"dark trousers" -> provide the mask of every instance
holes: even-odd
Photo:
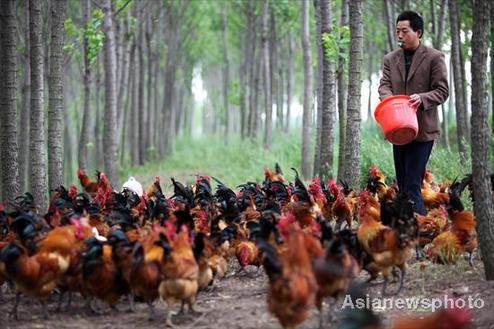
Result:
[[[426,214],[421,193],[421,189],[427,163],[431,153],[434,141],[422,142],[414,141],[405,145],[393,145],[393,151],[395,168],[397,181],[400,191],[406,192],[415,203],[417,212],[422,215]]]

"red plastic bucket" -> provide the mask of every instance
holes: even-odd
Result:
[[[376,120],[380,125],[387,140],[396,145],[402,145],[407,144],[414,140],[418,133],[418,124],[416,110],[408,104],[410,97],[406,95],[396,95],[384,99],[376,108],[374,115]]]

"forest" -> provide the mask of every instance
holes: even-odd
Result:
[[[492,158],[494,126],[494,2],[490,0],[0,0],[0,312],[10,328],[30,326],[29,320],[42,327],[104,327],[111,321],[123,328],[150,326],[256,328],[439,328],[436,323],[452,323],[450,328],[493,328],[494,316],[488,312],[494,300],[488,293],[494,288],[494,162]],[[403,11],[416,11],[424,22],[419,45],[443,54],[449,95],[437,108],[440,127],[420,189],[426,215],[400,189],[393,158],[393,145],[386,139],[374,113],[381,99],[386,54],[403,52],[397,18]],[[424,309],[349,311],[341,306],[345,296],[370,295],[379,297],[481,299],[482,307]],[[188,312],[173,313],[179,303],[188,304]],[[428,75],[412,63],[411,74]],[[355,281],[375,281],[361,286]]]

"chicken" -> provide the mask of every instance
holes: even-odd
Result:
[[[316,296],[317,286],[317,282],[314,276],[312,269],[310,256],[305,246],[304,232],[299,229],[291,232],[287,243],[287,247],[282,255],[278,255],[275,248],[264,240],[258,241],[258,246],[263,252],[263,265],[268,276],[270,285],[267,300],[270,312],[274,314],[284,328],[295,328],[308,318],[310,309],[314,302]]]
[[[243,271],[247,266],[252,265],[258,267],[261,265],[259,255],[259,251],[255,243],[251,241],[238,241],[234,243],[235,249],[235,255]]]
[[[438,208],[435,208],[430,210],[425,216],[417,215],[417,219],[419,227],[419,245],[422,247],[429,243],[443,231],[448,223],[448,214],[446,209],[444,205],[442,205]]]
[[[123,247],[123,245],[115,243],[115,240],[109,238],[109,242],[113,245],[104,244],[95,237],[86,240],[87,250],[83,257],[83,264],[82,268],[83,274],[83,291],[86,292],[108,304],[114,310],[121,296],[129,294],[129,287],[117,265],[115,255],[119,253],[118,248]],[[96,312],[91,306],[90,300],[88,299],[88,305],[91,311]],[[129,253],[132,249],[127,246]]]
[[[372,261],[364,268],[371,273],[371,279],[375,278],[380,271],[385,279],[382,291],[384,296],[386,293],[386,289],[389,277],[394,266],[397,266],[401,272],[401,278],[398,292],[402,290],[407,262],[411,257],[417,241],[418,229],[413,222],[413,202],[409,202],[403,197],[403,203],[398,206],[400,212],[407,216],[401,216],[394,221],[398,227],[394,228],[390,227],[376,220],[368,213],[367,209],[373,198],[368,191],[363,191],[360,197],[361,206],[360,213],[360,225],[357,232],[358,239],[366,253],[372,257]]]
[[[343,186],[337,185],[335,181],[331,180],[328,184],[328,186],[335,198],[335,201],[333,202],[331,210],[333,215],[336,219],[336,231],[340,231],[343,222],[346,222],[348,229],[351,229],[352,223],[356,213],[356,199],[351,196],[346,197],[343,191]]]
[[[420,314],[420,316],[411,316],[407,315],[398,317],[388,328],[394,329],[465,329],[469,328],[472,321],[472,314],[470,310],[462,308],[454,308],[442,309],[430,314]],[[386,328],[378,315],[370,309],[363,307],[354,307],[358,305],[358,300],[364,300],[369,297],[366,293],[362,286],[352,283],[349,296],[353,307],[349,306],[344,308],[341,320],[337,328],[342,329],[356,328],[361,329],[384,329]]]
[[[264,174],[265,176],[265,180],[271,182],[280,182],[284,184],[288,183],[287,182],[283,175],[281,168],[277,162],[275,165],[275,173],[272,172],[270,168],[265,168]]]
[[[206,236],[202,233],[198,233],[194,239],[194,244],[193,248],[194,256],[198,265],[199,269],[199,275],[198,280],[199,290],[203,290],[207,287],[212,284],[213,280],[213,271],[210,265],[208,258],[208,251],[205,247],[205,242]]]
[[[472,314],[468,309],[453,308],[449,309],[443,309],[428,315],[422,315],[419,317],[402,317],[395,321],[391,328],[394,329],[407,329],[411,328],[418,329],[427,329],[431,328],[444,329],[465,329],[469,328],[472,320]]]
[[[11,243],[3,248],[0,255],[0,262],[5,270],[4,272],[15,284],[18,291],[37,298],[41,300],[43,307],[43,314],[46,319],[48,315],[44,302],[48,298],[55,287],[64,274],[69,271],[74,271],[77,265],[84,239],[91,236],[91,230],[87,223],[87,219],[78,221],[73,220],[73,225],[65,226],[56,228],[51,231],[40,241],[36,247],[37,251],[33,255],[29,255],[26,248],[16,243]],[[19,301],[20,295],[18,295],[14,307],[12,311],[12,315],[17,318],[17,308]],[[27,217],[23,217],[25,222],[29,222]],[[24,231],[33,225],[27,225]]]
[[[440,234],[432,241],[430,249],[427,252],[430,258],[436,262],[450,264],[456,262],[463,252],[469,253],[469,264],[473,266],[472,258],[474,250],[477,248],[478,244],[476,228],[477,222],[474,214],[470,211],[465,210],[460,198],[460,194],[465,185],[460,183],[454,183],[451,188],[450,195],[450,203],[447,210],[451,221],[451,224],[448,229]]]
[[[182,305],[187,302],[190,311],[194,311],[193,307],[195,302],[199,285],[198,281],[199,277],[199,267],[194,257],[187,228],[183,225],[180,232],[174,239],[170,239],[170,253],[166,253],[166,259],[162,267],[164,278],[159,287],[160,298],[168,304],[166,322],[167,326],[173,326],[170,309],[176,301],[181,301]]]
[[[158,233],[148,235],[143,242],[139,241],[135,241],[130,257],[122,256],[117,262],[122,271],[125,281],[128,282],[131,293],[139,298],[148,305],[149,313],[149,320],[153,320],[156,318],[153,303],[159,296],[158,289],[163,277],[162,268],[162,264],[165,260],[165,249],[170,248],[163,236]],[[122,241],[125,241],[121,234]]]
[[[97,181],[92,181],[86,173],[85,169],[80,168],[77,171],[77,176],[81,185],[85,192],[89,194],[93,199],[98,195],[98,189],[101,189],[104,193],[112,191],[110,184],[104,173],[97,171],[96,173],[97,177]]]
[[[51,293],[56,287],[58,279],[66,272],[69,267],[69,259],[62,256],[54,252],[39,252],[31,256],[29,256],[25,248],[15,243],[10,243],[1,250],[0,255],[0,267],[5,269],[4,272],[9,279],[13,281],[17,289],[16,301],[10,314],[16,319],[18,318],[17,309],[20,299],[20,293],[35,297],[41,301],[44,319],[48,318],[47,308],[45,303]]]
[[[356,260],[348,251],[344,243],[338,238],[331,240],[324,256],[314,259],[313,264],[313,269],[318,285],[315,303],[320,313],[320,326],[322,329],[323,323],[323,314],[322,310],[324,298],[331,297],[335,298],[347,292],[348,286],[352,278],[358,275],[360,270]]]

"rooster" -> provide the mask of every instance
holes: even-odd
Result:
[[[311,260],[309,253],[306,249],[304,235],[307,234],[298,229],[291,232],[287,242],[287,247],[281,255],[278,254],[275,248],[264,240],[258,241],[258,246],[263,252],[263,265],[268,276],[270,285],[267,299],[270,312],[274,314],[284,328],[295,328],[308,318],[310,309],[315,301],[317,286],[317,282],[312,269]]]
[[[194,257],[188,231],[183,225],[178,235],[173,239],[168,239],[170,242],[169,252],[167,252],[165,261],[162,265],[162,270],[164,275],[164,279],[160,284],[158,289],[161,299],[167,303],[168,307],[166,321],[167,325],[173,327],[170,309],[176,301],[181,301],[182,305],[187,302],[190,311],[195,311],[193,309],[199,285],[198,281],[199,277],[199,267]]]
[[[447,208],[451,223],[448,229],[437,236],[432,242],[428,254],[434,261],[448,264],[455,263],[460,255],[466,251],[469,255],[469,263],[473,268],[473,251],[477,248],[478,244],[476,228],[477,220],[472,212],[465,210],[460,198],[461,192],[469,182],[464,182],[460,183],[456,182],[451,186],[450,193],[450,203]]]
[[[358,239],[367,254],[372,257],[372,262],[365,267],[371,274],[371,279],[375,278],[380,271],[385,279],[382,291],[384,296],[386,293],[386,289],[389,277],[394,266],[397,266],[401,272],[401,276],[400,285],[397,293],[402,290],[407,262],[411,257],[417,241],[418,228],[413,224],[413,203],[408,202],[404,197],[403,202],[399,207],[400,213],[407,216],[401,216],[395,219],[396,228],[389,227],[378,221],[368,212],[368,208],[371,204],[372,197],[369,192],[363,191],[360,197],[361,206],[360,213],[360,225],[357,232]]]

